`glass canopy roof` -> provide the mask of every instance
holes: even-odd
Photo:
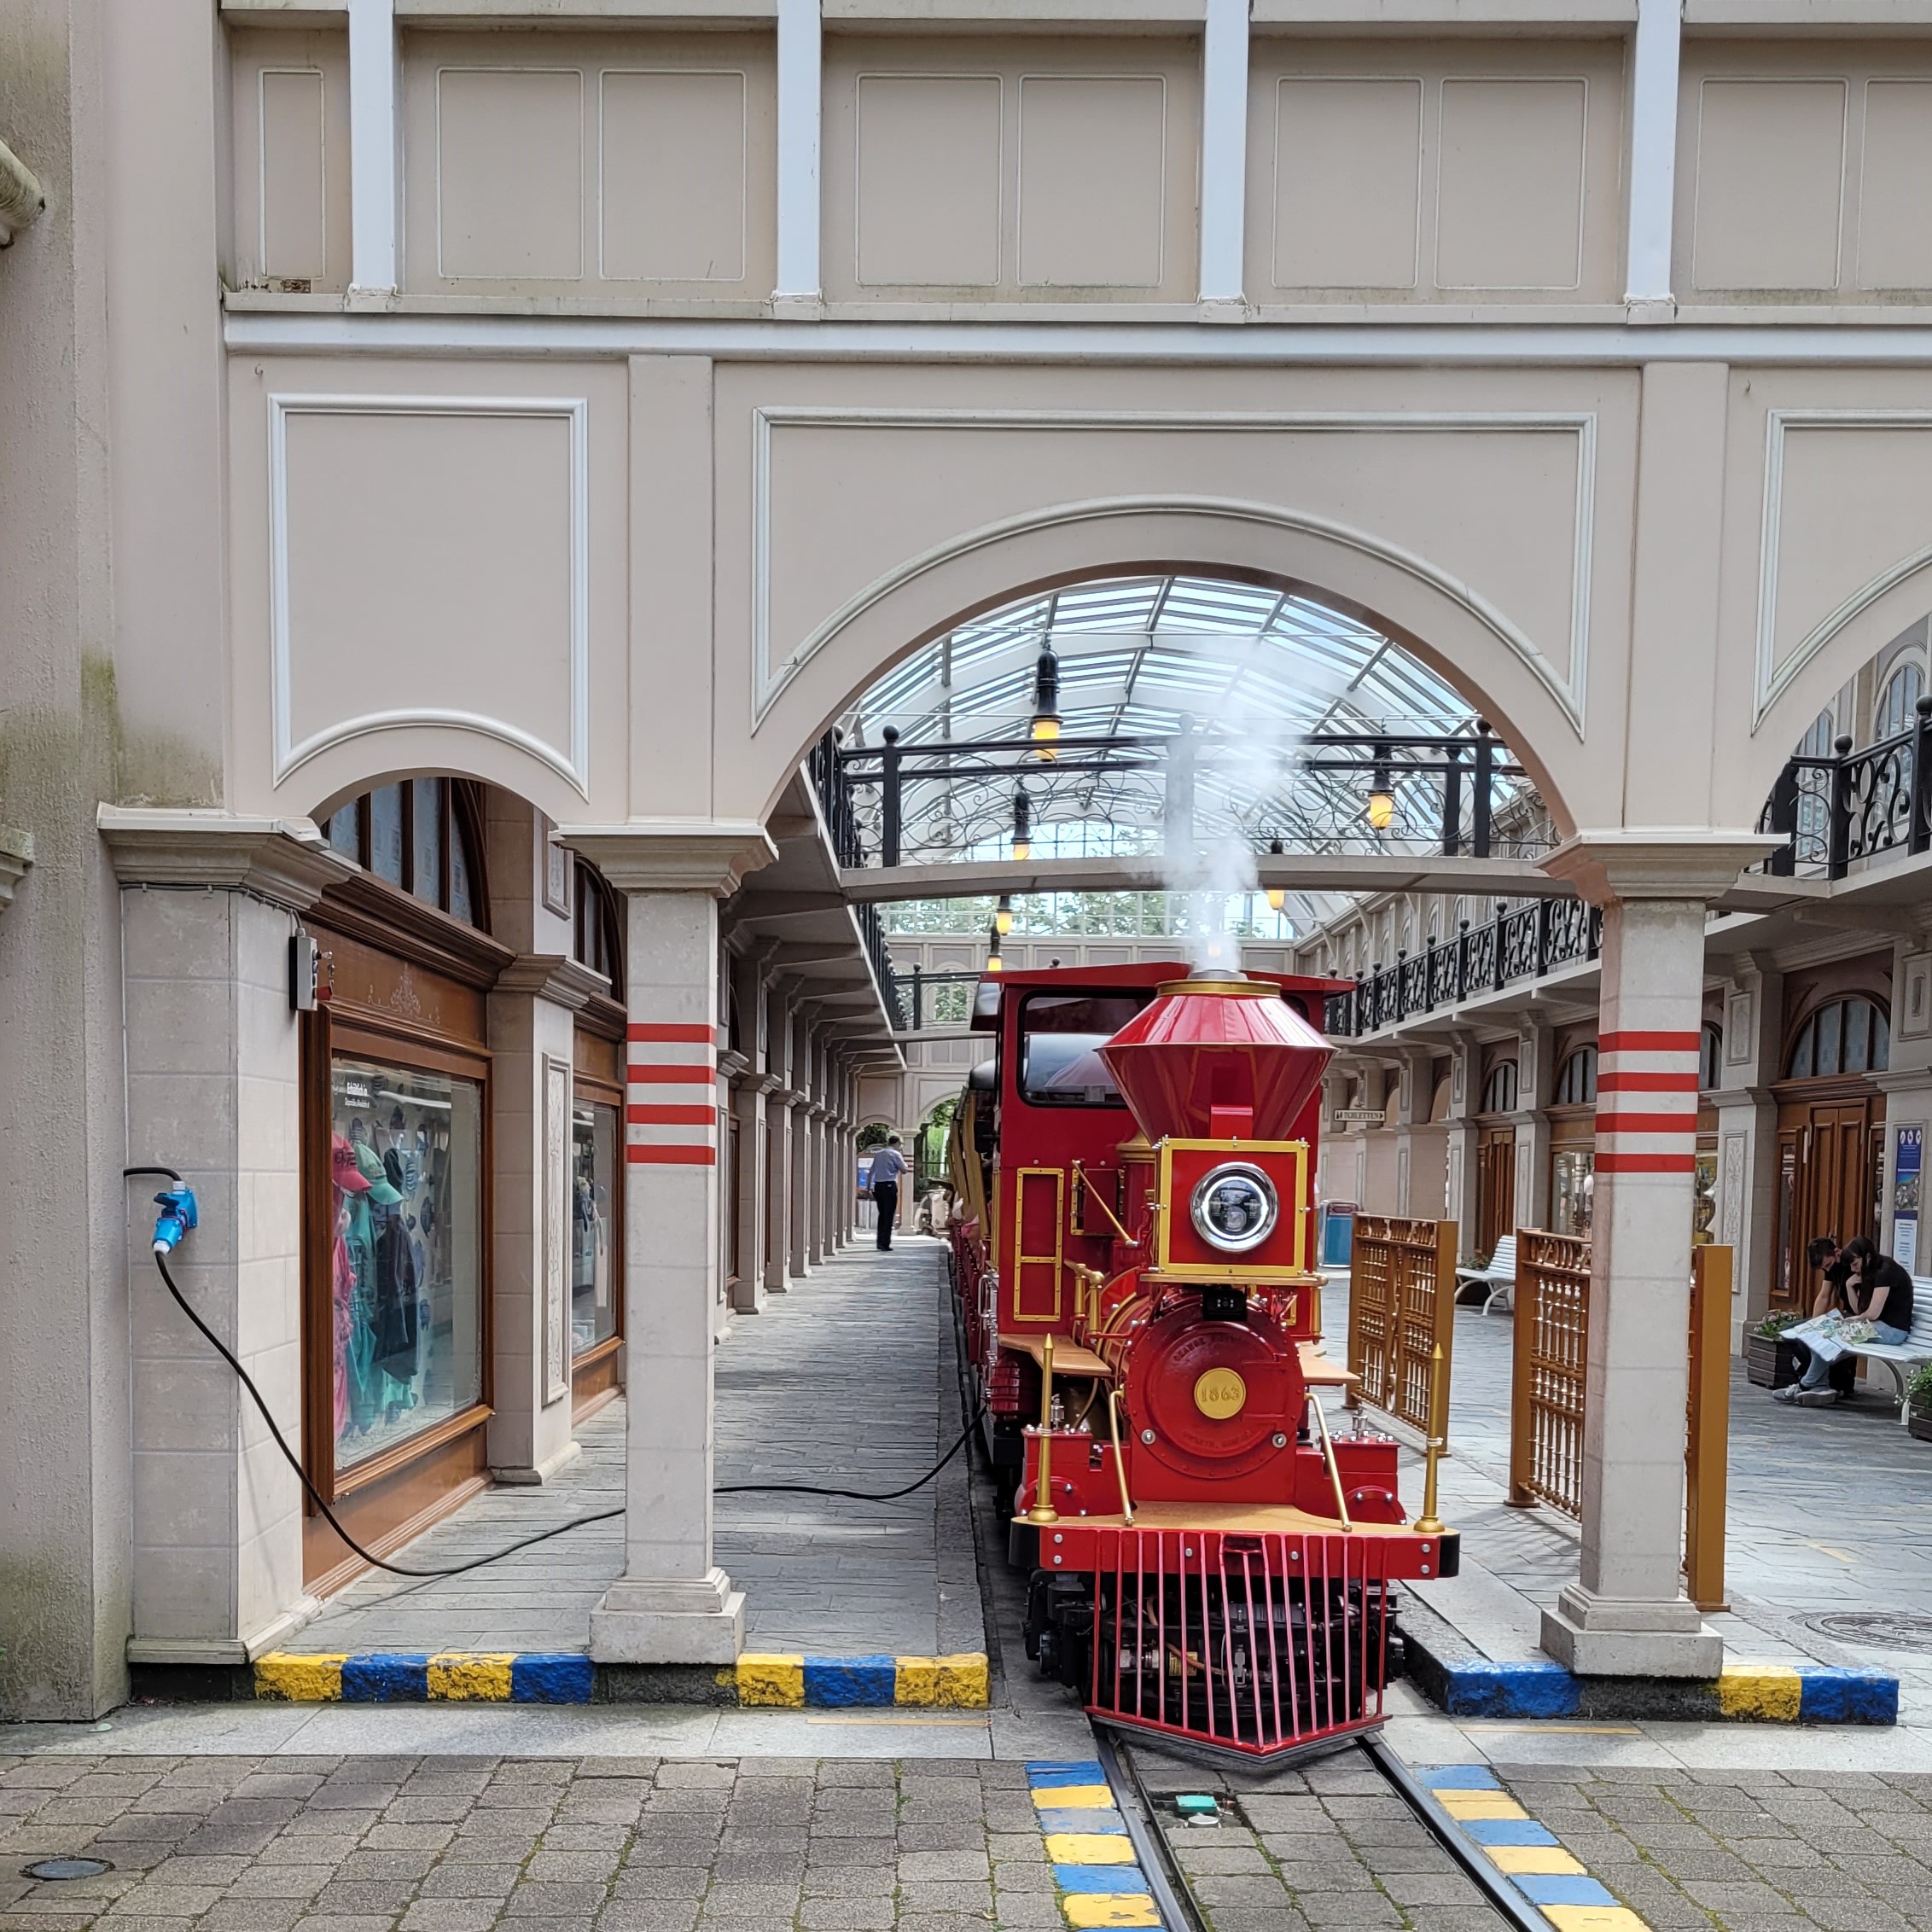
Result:
[[[1203,841],[1234,841],[1257,853],[1278,838],[1289,853],[1440,853],[1442,779],[1417,772],[1405,778],[1399,750],[1388,772],[1395,810],[1384,830],[1367,823],[1363,772],[1311,770],[1303,748],[1311,734],[1382,732],[1475,736],[1475,713],[1446,683],[1374,628],[1306,597],[1251,584],[1169,575],[1102,579],[1031,596],[974,620],[921,649],[874,685],[841,722],[847,748],[877,747],[891,725],[906,748],[1026,739],[1033,710],[1036,661],[1049,643],[1057,658],[1062,737],[1106,742],[1031,765],[1024,774],[1036,857],[1143,853],[1161,844],[1169,757],[1166,741],[1190,730],[1201,736],[1195,823]],[[1001,772],[975,770],[972,755],[909,764],[903,800],[902,851],[907,862],[1002,857],[1010,847],[1015,781],[1009,753]],[[1498,777],[1492,795],[1498,854],[1540,851],[1550,842],[1546,819],[1523,777]],[[1343,909],[1338,895],[1291,897],[1292,924],[1303,932]],[[860,786],[857,798],[876,835],[879,788]]]

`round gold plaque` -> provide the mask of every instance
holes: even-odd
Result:
[[[1248,1393],[1243,1378],[1232,1368],[1219,1367],[1206,1370],[1196,1382],[1193,1394],[1196,1405],[1203,1415],[1216,1420],[1225,1420],[1240,1413],[1244,1407]]]

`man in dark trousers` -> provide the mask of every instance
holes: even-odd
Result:
[[[899,1202],[900,1178],[908,1169],[900,1149],[900,1136],[890,1133],[885,1145],[873,1152],[870,1183],[876,1210],[876,1244],[879,1251],[890,1251]]]

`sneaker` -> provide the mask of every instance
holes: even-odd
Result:
[[[1828,1387],[1809,1389],[1801,1389],[1795,1400],[1797,1405],[1810,1407],[1821,1407],[1836,1405],[1839,1400],[1838,1392]]]
[[[1796,1401],[1800,1394],[1799,1384],[1789,1383],[1772,1390],[1772,1399],[1779,1403],[1789,1405]]]

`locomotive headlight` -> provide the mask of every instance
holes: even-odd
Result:
[[[1246,1162],[1229,1162],[1213,1169],[1196,1185],[1190,1205],[1190,1217],[1196,1231],[1208,1245],[1230,1254],[1246,1253],[1260,1245],[1273,1230],[1278,1215],[1278,1199],[1272,1182],[1261,1169]]]

